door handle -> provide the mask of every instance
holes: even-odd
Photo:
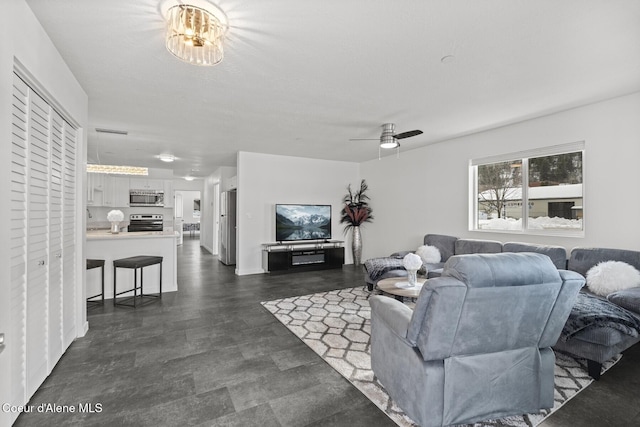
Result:
[[[41,260],[39,261],[38,261],[37,265],[40,266],[44,266],[45,264],[45,260]]]
[[[4,333],[0,333],[0,353],[2,353],[5,348],[4,340],[5,336]]]

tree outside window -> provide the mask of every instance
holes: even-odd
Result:
[[[477,185],[478,191],[479,209],[483,212],[487,219],[498,218],[507,218],[507,205],[509,201],[521,199],[521,190],[522,180],[521,171],[522,161],[513,161],[481,165],[478,166],[477,174],[478,172]]]

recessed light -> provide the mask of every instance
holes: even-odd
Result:
[[[170,154],[160,154],[158,157],[161,161],[166,162],[172,162],[176,159],[174,155]]]

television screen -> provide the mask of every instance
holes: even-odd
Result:
[[[282,241],[303,240],[326,239],[331,239],[331,205],[305,205],[283,204],[276,204],[276,241]]]

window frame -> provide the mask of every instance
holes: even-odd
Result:
[[[474,231],[486,233],[499,233],[533,235],[541,235],[571,237],[584,237],[586,226],[584,213],[586,205],[585,177],[586,153],[584,140],[571,143],[548,146],[530,150],[491,156],[469,160],[469,231]],[[529,159],[572,153],[581,152],[582,162],[582,219],[582,226],[580,230],[546,229],[541,230],[529,228],[529,215],[530,211],[529,194]],[[496,229],[479,229],[479,219],[478,210],[479,206],[478,193],[478,166],[506,162],[515,162],[522,161],[521,178],[521,186],[522,197],[520,201],[522,205],[522,228],[518,230]]]

